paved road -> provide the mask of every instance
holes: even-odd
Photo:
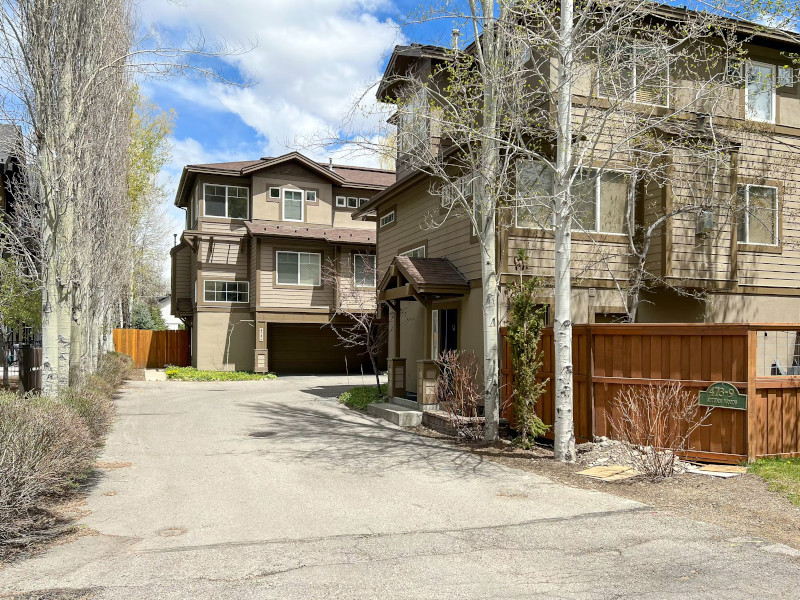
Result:
[[[334,398],[347,382],[335,377],[287,377],[274,382],[208,383],[143,382],[130,384],[119,401],[119,420],[101,459],[120,468],[105,470],[90,494],[84,524],[96,532],[0,570],[0,595],[20,593],[25,598],[169,599],[254,598],[531,598],[800,598],[800,558],[790,549],[736,536],[719,528],[659,513],[630,501],[595,492],[568,488],[526,473],[506,468],[431,440],[417,437],[337,405]]]

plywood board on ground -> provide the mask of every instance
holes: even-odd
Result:
[[[577,473],[580,475],[605,481],[614,481],[639,476],[639,472],[630,467],[621,465],[606,465],[593,467]]]

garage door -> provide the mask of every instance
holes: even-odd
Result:
[[[335,334],[327,327],[322,328],[318,325],[287,325],[270,323],[268,327],[269,370],[276,373],[345,373],[348,368],[351,374],[361,372],[362,365],[365,373],[372,373],[369,357],[361,354],[355,349],[345,349],[339,345]],[[384,368],[379,361],[379,368]]]

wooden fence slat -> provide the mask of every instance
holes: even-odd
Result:
[[[168,365],[183,366],[189,366],[191,362],[190,333],[186,330],[151,331],[147,330],[115,329],[113,333],[114,346],[116,351],[131,356],[135,369],[156,368],[163,368]]]

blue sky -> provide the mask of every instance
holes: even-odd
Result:
[[[152,27],[166,39],[180,45],[201,31],[208,46],[219,42],[251,48],[248,52],[226,55],[214,60],[215,70],[234,80],[251,82],[247,87],[228,86],[195,76],[143,80],[142,91],[161,108],[175,111],[175,128],[172,143],[172,159],[160,177],[167,191],[164,203],[174,233],[183,230],[183,212],[171,206],[182,167],[186,164],[248,159],[278,155],[295,148],[323,160],[332,154],[337,161],[377,165],[377,157],[333,152],[308,147],[302,140],[338,128],[358,97],[380,77],[395,44],[414,41],[433,42],[449,37],[450,24],[443,21],[400,27],[419,6],[419,0],[220,0],[139,0],[139,17],[144,27]],[[385,118],[374,99],[374,89],[362,99],[362,127],[370,132]]]

